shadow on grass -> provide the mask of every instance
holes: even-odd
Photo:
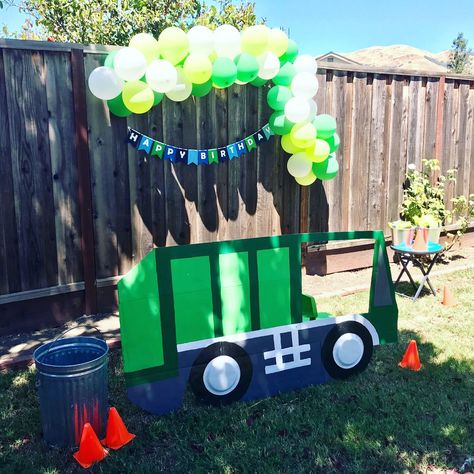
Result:
[[[416,285],[416,289],[410,282],[405,282],[405,281],[398,283],[395,290],[397,295],[402,296],[409,298],[413,298],[415,295],[421,280],[414,279]],[[423,298],[425,296],[433,295],[432,294],[427,284],[426,283],[417,299]]]
[[[135,440],[93,468],[93,472],[326,472],[424,472],[434,466],[441,468],[461,466],[466,458],[474,453],[474,414],[473,410],[474,376],[472,364],[469,360],[443,359],[440,349],[429,343],[424,343],[415,332],[401,331],[400,343],[377,348],[369,368],[363,373],[347,381],[336,381],[258,401],[217,408],[201,406],[188,394],[181,410],[164,417],[153,417],[127,402],[119,351],[111,353],[109,385],[111,404],[117,407],[129,429],[138,435]],[[42,440],[34,382],[34,371],[2,372],[0,376],[0,413],[2,429],[0,436],[0,464],[9,472],[82,472],[71,456],[71,450],[48,448]],[[417,340],[422,366],[421,372],[411,372],[397,367],[409,339]]]

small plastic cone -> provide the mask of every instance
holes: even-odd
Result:
[[[88,468],[94,463],[102,460],[108,455],[108,451],[102,446],[90,423],[85,423],[83,429],[79,449],[73,456],[80,465],[84,468]]]
[[[115,408],[111,407],[109,411],[109,415],[108,420],[106,438],[101,442],[106,446],[112,449],[116,450],[120,448],[132,440],[136,436],[128,431],[123,421]]]
[[[416,341],[415,340],[411,340],[408,345],[405,353],[402,360],[399,364],[400,367],[409,369],[415,371],[420,371],[421,365],[418,353]]]
[[[442,304],[446,306],[451,306],[455,304],[455,299],[453,294],[451,290],[445,285],[443,288],[443,291]]]
[[[418,251],[426,251],[427,249],[427,243],[425,239],[421,230],[417,230],[415,239],[413,243],[413,250]]]

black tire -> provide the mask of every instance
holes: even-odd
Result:
[[[324,367],[330,376],[335,379],[344,379],[361,372],[367,367],[371,359],[373,351],[373,343],[371,334],[363,324],[353,321],[348,321],[340,324],[336,324],[334,328],[328,334],[323,344],[321,352],[321,356]],[[333,352],[334,347],[338,339],[344,335],[352,332],[361,338],[364,346],[362,357],[356,365],[350,368],[344,368],[338,365],[334,359]]]
[[[215,343],[208,346],[202,350],[192,366],[189,379],[190,386],[196,397],[202,402],[214,405],[225,405],[240,400],[246,392],[252,379],[253,369],[250,358],[246,351],[237,344],[223,341]],[[240,378],[236,386],[231,392],[224,395],[217,395],[209,391],[206,387],[204,381],[204,372],[209,362],[219,356],[228,356],[235,360],[239,366],[240,370]]]

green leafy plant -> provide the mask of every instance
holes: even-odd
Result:
[[[474,193],[468,197],[461,195],[450,199],[451,206],[447,206],[446,197],[446,189],[448,185],[455,186],[457,170],[448,170],[446,175],[439,174],[440,169],[438,160],[434,159],[430,160],[423,159],[422,171],[417,171],[415,165],[409,165],[406,178],[400,216],[403,220],[420,227],[435,227],[455,224],[459,227],[455,235],[451,234],[453,245],[466,231],[470,222],[474,217]]]

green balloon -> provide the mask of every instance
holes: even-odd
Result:
[[[160,92],[153,91],[154,96],[154,100],[153,105],[154,106],[158,105],[162,100],[164,96],[164,93],[160,93]]]
[[[107,104],[109,109],[111,113],[119,117],[125,117],[130,116],[132,112],[128,110],[123,101],[122,94],[119,94],[118,96],[112,99],[107,101]]]
[[[317,131],[317,138],[327,139],[334,135],[336,128],[336,120],[331,116],[327,114],[320,114],[315,117],[313,121],[313,125],[314,125]]]
[[[250,84],[256,87],[260,87],[266,84],[267,80],[261,78],[257,76],[254,80],[250,82]]]
[[[269,117],[269,125],[271,129],[275,134],[280,135],[284,135],[290,132],[294,124],[287,119],[283,111],[276,111]]]
[[[267,97],[267,102],[270,107],[275,110],[283,110],[287,101],[293,97],[291,91],[288,87],[282,86],[277,86],[272,87],[268,92]]]
[[[252,81],[257,77],[259,69],[259,65],[255,57],[247,53],[242,53],[235,58],[234,62],[237,68],[237,79],[242,82],[246,82],[247,83]]]
[[[211,90],[213,86],[211,78],[210,80],[202,84],[192,84],[192,95],[196,97],[202,97],[207,95]]]
[[[296,58],[298,55],[298,47],[296,43],[291,39],[289,39],[288,42],[288,46],[286,51],[280,58],[280,62],[282,65],[287,62],[289,62],[293,63]]]
[[[324,180],[330,180],[336,177],[339,170],[339,166],[335,154],[333,153],[327,159],[322,162],[318,163],[313,163],[312,171],[319,179]]]
[[[119,50],[115,50],[115,51],[110,52],[105,59],[104,64],[104,66],[109,67],[113,69],[114,65],[114,60]]]
[[[335,133],[330,137],[325,139],[328,144],[329,144],[330,148],[330,153],[333,153],[338,150],[338,149],[340,145],[340,138],[338,134],[336,133]]]
[[[231,86],[235,81],[237,77],[237,67],[232,59],[225,57],[218,57],[213,64],[212,77],[212,81],[215,85],[219,87],[224,88]]]
[[[278,73],[272,80],[275,85],[288,86],[290,85],[292,80],[296,73],[294,65],[290,62],[286,62],[280,69]]]

